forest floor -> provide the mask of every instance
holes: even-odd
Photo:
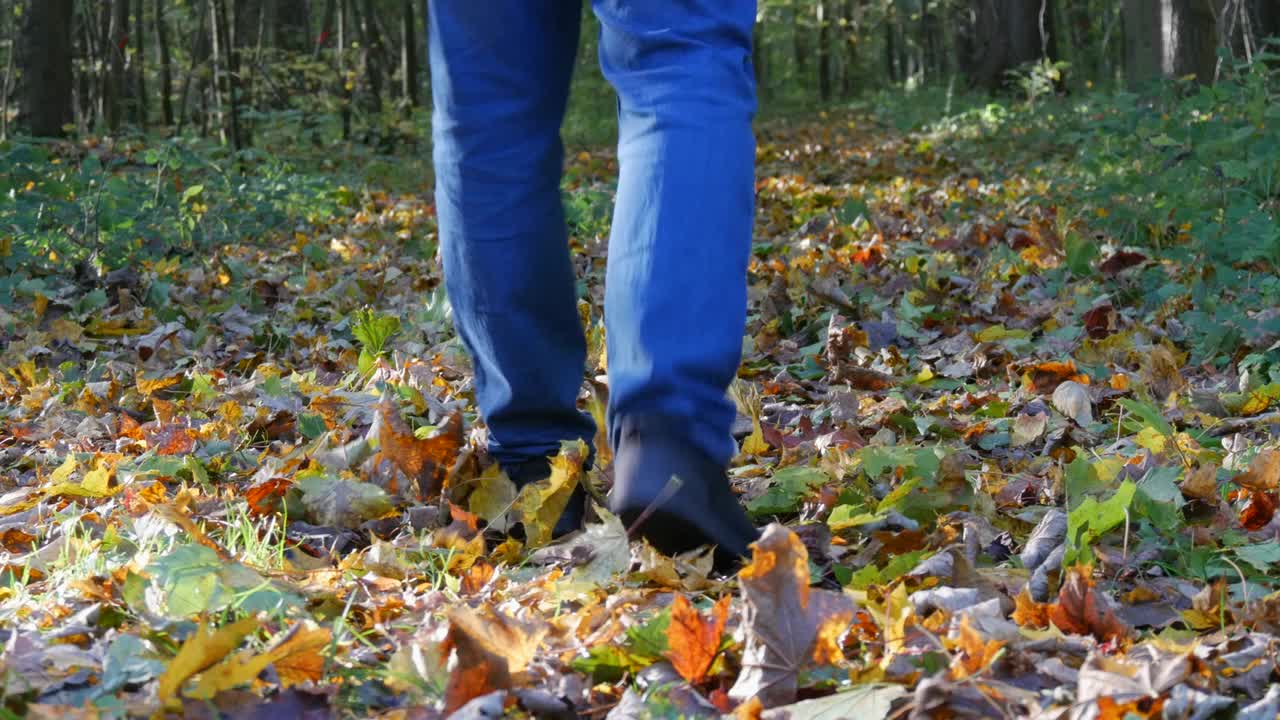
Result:
[[[810,717],[1275,718],[1280,711],[1279,521],[1280,455],[1269,449],[1280,387],[1264,377],[1273,336],[1210,344],[1188,319],[1201,266],[1173,254],[1194,232],[1182,224],[1124,238],[1104,220],[1119,211],[1058,181],[1055,138],[974,124],[903,133],[868,115],[831,113],[760,129],[757,224],[745,358],[734,394],[742,413],[732,481],[765,534],[739,576],[712,575],[707,552],[666,559],[637,542],[603,510],[581,535],[547,545],[550,519],[576,482],[603,496],[610,478],[607,451],[586,474],[568,447],[549,482],[518,493],[480,452],[469,366],[451,328],[441,282],[431,196],[339,189],[333,215],[207,253],[137,262],[96,278],[48,278],[0,312],[1,717],[441,717],[527,713],[543,717]],[[590,149],[571,155],[565,184],[594,378],[602,364],[601,300],[614,154]],[[589,384],[584,406],[598,413],[603,387]],[[499,531],[519,521],[524,543]],[[70,154],[128,151],[81,147]]]

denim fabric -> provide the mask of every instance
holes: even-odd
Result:
[[[600,64],[618,94],[620,175],[606,275],[606,318],[610,396],[609,420],[615,446],[621,419],[635,416],[662,417],[713,461],[725,464],[736,450],[729,433],[735,410],[725,394],[739,364],[746,309],[746,272],[752,229],[755,91],[750,56],[755,0],[594,0],[593,8],[601,23]],[[593,424],[575,407],[586,356],[559,188],[564,152],[559,136],[578,42],[581,5],[574,0],[433,0],[430,19],[437,210],[447,286],[458,330],[474,361],[478,403],[491,433],[491,451],[504,465],[555,452],[561,440],[593,437]]]

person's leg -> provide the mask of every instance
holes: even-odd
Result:
[[[430,53],[434,107],[433,130],[437,211],[447,287],[456,326],[474,362],[477,401],[488,427],[491,453],[511,472],[556,453],[562,441],[580,438],[590,442],[595,430],[589,418],[575,408],[585,363],[585,344],[578,312],[560,191],[563,154],[559,131],[566,105],[579,34],[581,3],[570,0],[445,0],[430,3]]]
[[[601,26],[601,67],[619,94],[620,176],[606,280],[606,316],[610,389],[610,435],[618,454],[613,505],[626,516],[637,518],[642,508],[655,503],[671,474],[679,475],[685,486],[659,512],[649,515],[640,531],[661,547],[676,549],[708,539],[738,554],[755,535],[729,490],[723,470],[736,449],[729,431],[736,411],[726,394],[740,361],[746,310],[746,270],[750,251],[754,201],[754,140],[750,123],[755,110],[754,78],[750,62],[755,0],[684,0],[649,4],[640,0],[594,0]]]

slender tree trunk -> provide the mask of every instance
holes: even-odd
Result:
[[[360,54],[361,74],[364,80],[365,89],[364,96],[364,107],[370,112],[378,115],[382,110],[383,78],[379,60],[379,53],[381,46],[374,23],[372,0],[364,0],[364,3],[354,2],[352,8],[357,16],[357,25],[360,36],[361,50]]]
[[[136,40],[136,50],[132,58],[131,68],[135,86],[136,121],[143,131],[147,130],[149,118],[149,98],[147,90],[147,65],[146,60],[148,52],[145,17],[146,9],[144,0],[139,0],[136,9],[136,16],[134,20]]]
[[[808,61],[809,50],[805,27],[801,19],[802,13],[797,8],[794,12],[794,21],[792,29],[793,49],[793,60],[797,75],[797,84],[803,88],[807,83]]]
[[[154,0],[156,39],[159,51],[159,78],[161,93],[161,109],[163,122],[166,127],[173,127],[175,121],[172,100],[172,62],[168,38],[168,31],[167,22],[164,15],[164,0]]]
[[[896,84],[902,79],[898,70],[897,30],[895,21],[891,17],[884,20],[886,74],[892,84]]]
[[[414,5],[414,0],[403,0],[403,7],[401,21],[401,54],[402,96],[408,103],[411,108],[420,106],[419,66],[417,28]]]
[[[816,19],[818,26],[818,42],[817,57],[819,90],[820,98],[824,101],[829,101],[831,97],[831,83],[830,22],[827,0],[818,0],[815,7]]]
[[[347,141],[351,139],[351,99],[352,81],[348,76],[346,52],[348,37],[347,8],[348,0],[338,0],[337,17],[337,63],[342,125],[342,140]]]
[[[841,93],[844,98],[852,97],[855,88],[854,80],[858,57],[858,42],[857,27],[855,23],[855,0],[845,0],[843,7],[843,21],[842,26],[844,54],[843,71],[841,75]]]
[[[104,49],[108,55],[109,68],[108,73],[107,90],[104,94],[104,110],[109,132],[115,134],[119,132],[126,92],[125,69],[125,55],[128,47],[129,9],[129,0],[111,0],[111,10],[108,34],[108,41]]]
[[[334,33],[334,23],[337,0],[325,0],[325,9],[323,13],[319,33],[316,38],[314,50],[315,58],[319,58],[323,49]]]

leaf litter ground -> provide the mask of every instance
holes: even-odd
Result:
[[[1190,718],[1275,718],[1280,711],[1280,595],[1275,594],[1280,455],[1269,449],[1275,387],[1223,370],[1230,362],[1190,364],[1177,316],[1192,300],[1174,293],[1152,311],[1133,276],[1163,272],[1173,281],[1197,271],[1089,227],[1107,209],[1081,206],[1031,153],[1000,155],[1000,143],[966,143],[944,132],[900,134],[857,116],[762,128],[746,357],[733,395],[740,407],[733,484],[765,533],[740,576],[712,575],[709,552],[668,559],[629,539],[620,521],[597,509],[582,534],[550,544],[551,524],[578,483],[600,500],[610,483],[607,451],[584,473],[585,447],[566,446],[547,481],[518,491],[483,454],[467,360],[452,333],[440,279],[430,196],[350,195],[346,213],[271,242],[222,247],[208,260],[146,262],[84,284],[50,282],[28,303],[0,311],[0,444],[4,706],[9,717],[373,717],[588,716]],[[617,163],[607,151],[571,156],[566,183],[590,358],[582,405],[599,417],[606,397],[602,309],[607,203]]]

